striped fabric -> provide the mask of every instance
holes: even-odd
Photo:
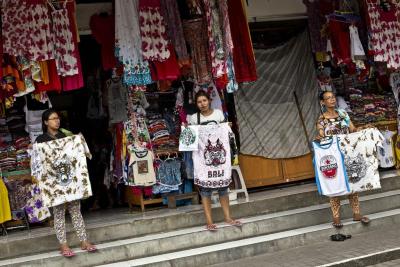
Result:
[[[255,83],[241,85],[241,89],[235,93],[235,101],[240,134],[241,153],[245,154],[261,156],[268,158],[290,158],[304,155],[310,152],[308,143],[295,101],[294,92],[298,97],[309,138],[313,138],[315,133],[315,123],[319,114],[318,93],[317,80],[309,40],[308,33],[305,31],[281,46],[273,49],[263,50],[255,50],[258,79]]]

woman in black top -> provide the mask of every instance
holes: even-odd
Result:
[[[67,243],[66,237],[65,220],[65,215],[66,209],[68,209],[71,217],[74,228],[81,243],[81,249],[89,252],[93,252],[97,250],[95,246],[90,243],[87,239],[87,235],[82,215],[80,209],[80,200],[73,201],[53,207],[54,221],[54,226],[57,238],[60,244],[60,252],[63,256],[68,257],[76,256],[75,254],[70,248]],[[39,143],[46,142],[66,137],[66,134],[60,131],[60,118],[58,113],[53,109],[49,109],[42,114],[42,122],[43,134],[37,137],[36,142]]]

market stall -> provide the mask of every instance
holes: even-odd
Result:
[[[83,133],[94,158],[87,162],[93,196],[82,203],[85,210],[129,204],[131,211],[136,204],[143,210],[150,204],[176,206],[198,201],[197,191],[193,186],[193,167],[191,155],[178,151],[178,142],[182,124],[187,123],[187,116],[196,112],[193,96],[201,89],[212,97],[212,108],[222,110],[227,120],[234,117],[229,111],[235,105],[227,94],[238,90],[238,83],[251,82],[257,79],[253,52],[242,0],[165,1],[147,0],[113,1],[113,10],[100,11],[90,16],[90,36],[79,36],[76,20],[76,2],[71,0],[33,1],[29,0],[19,1],[2,1],[1,12],[2,29],[0,111],[0,168],[8,197],[7,204],[11,210],[0,208],[1,225],[8,229],[16,222],[23,228],[47,221],[51,216],[49,207],[43,207],[40,202],[41,189],[30,171],[29,147],[42,132],[42,112],[52,106],[60,112],[62,127],[76,133]],[[17,17],[13,14],[27,14]]]

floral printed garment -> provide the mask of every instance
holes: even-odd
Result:
[[[25,205],[25,210],[28,216],[28,219],[30,223],[35,223],[40,222],[50,217],[51,217],[51,215],[50,210],[46,207],[43,206],[43,203],[42,198],[40,192],[39,186],[35,184],[34,184],[30,186],[30,191],[31,197],[27,202],[26,207]]]
[[[338,135],[339,140],[339,147],[343,154],[351,192],[361,192],[369,190],[381,188],[380,179],[378,168],[379,164],[378,155],[378,147],[383,147],[382,141],[383,143],[384,138],[380,132],[376,129],[366,129],[361,131],[345,135]]]
[[[141,49],[142,44],[140,36],[136,33],[140,32],[139,24],[138,1],[140,0],[120,0],[115,2],[115,52],[116,56],[123,65],[124,69],[123,82],[127,85],[146,85],[152,83],[150,71],[148,62],[143,60]]]
[[[32,172],[37,178],[42,197],[44,207],[51,207],[76,200],[88,198],[92,195],[92,191],[89,179],[86,158],[91,156],[85,140],[82,135],[74,135],[68,137],[47,142],[41,143],[35,143],[33,146],[32,160],[31,164]]]
[[[16,56],[24,56],[33,61],[41,61],[54,59],[53,48],[54,48],[53,39],[50,26],[50,19],[48,15],[48,6],[44,3],[27,4],[25,1],[13,0],[9,0],[2,11],[2,19],[3,25],[2,30],[4,46],[3,45],[4,53]]]
[[[378,0],[367,0],[368,12],[370,20],[371,38],[370,42],[372,46],[375,61],[382,62],[387,62],[387,67],[390,68],[396,69],[400,68],[400,23],[397,19],[398,13],[396,6],[390,3],[390,11],[384,11],[381,7]]]
[[[63,8],[58,10],[53,10],[51,13],[53,21],[54,38],[55,48],[56,63],[57,67],[57,71],[60,76],[73,76],[79,74],[77,54],[75,49],[77,49],[73,40],[73,35],[70,29],[70,23],[68,15],[68,12],[66,8]]]
[[[225,46],[226,41],[222,32],[221,22],[219,12],[219,5],[217,0],[203,0],[205,8],[206,13],[208,34],[209,46],[212,63],[212,74],[214,78],[217,78],[227,74],[226,55]]]
[[[169,42],[167,38],[166,29],[164,18],[161,14],[160,9],[160,0],[139,0],[139,19],[140,31],[142,39],[142,54],[144,60],[159,61],[164,61],[169,58],[171,54],[168,48]]]

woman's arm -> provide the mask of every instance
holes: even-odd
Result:
[[[323,138],[325,137],[325,133],[323,125],[319,122],[321,121],[319,119],[316,125],[317,130],[318,134],[316,138],[319,139]]]
[[[350,133],[357,132],[358,131],[358,127],[357,129],[352,122],[353,121],[350,121],[349,126]]]

